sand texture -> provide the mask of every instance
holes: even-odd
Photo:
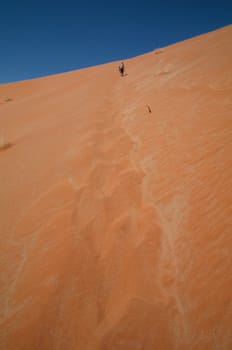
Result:
[[[120,77],[117,62],[28,81],[0,85],[0,350],[232,350],[232,25],[216,31],[157,50],[125,61],[125,77]]]

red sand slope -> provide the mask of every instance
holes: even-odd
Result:
[[[1,290],[0,299],[0,349],[5,350],[195,350],[232,349],[232,98],[232,26],[125,61],[127,76],[120,78],[116,62],[74,72],[11,84],[0,85],[1,102],[0,107],[0,263]]]

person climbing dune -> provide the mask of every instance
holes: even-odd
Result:
[[[124,74],[124,64],[122,61],[119,66],[119,71],[121,76],[125,75]]]

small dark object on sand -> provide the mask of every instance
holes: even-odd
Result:
[[[124,74],[124,68],[125,70],[124,64],[122,61],[119,66],[119,71],[121,76],[125,75]]]
[[[146,106],[149,113],[153,112],[151,111],[151,107],[147,104]]]

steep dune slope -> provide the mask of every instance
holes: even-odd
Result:
[[[0,284],[0,348],[6,350],[54,349],[59,350],[135,350],[166,349],[211,350],[232,348],[232,172],[231,152],[232,148],[232,47],[231,43],[232,25],[218,30],[126,61],[126,76],[120,77],[117,70],[117,62],[64,74],[11,84],[0,85],[0,133],[11,146],[0,150]]]

